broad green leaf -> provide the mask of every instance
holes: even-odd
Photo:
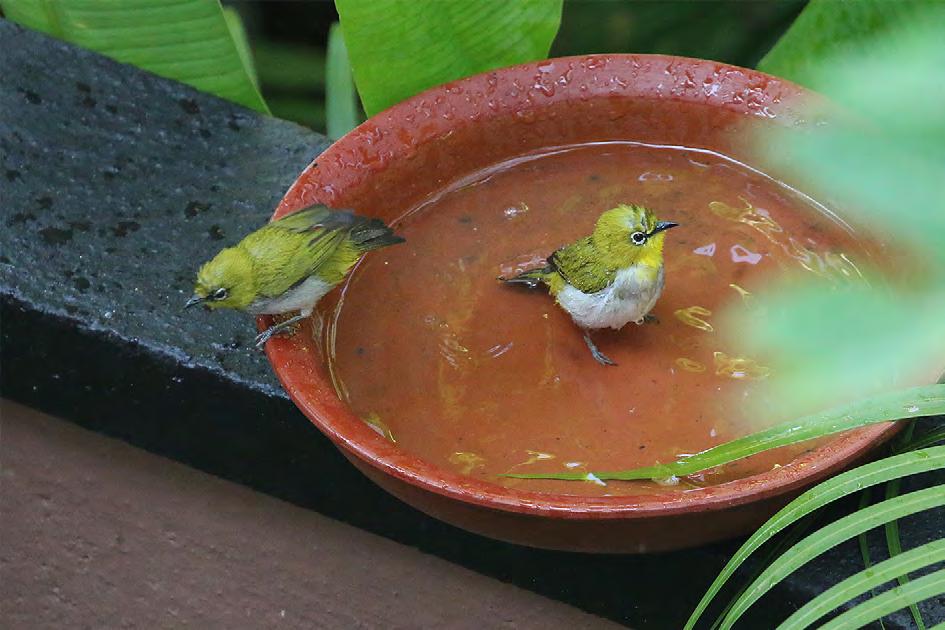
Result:
[[[910,23],[930,3],[901,0],[892,3],[887,0],[861,0],[842,2],[834,0],[811,0],[784,35],[758,64],[760,70],[809,86],[813,86],[821,68],[824,59],[844,54],[858,54],[871,55],[878,52],[864,44],[875,36],[887,33],[903,22]]]
[[[909,493],[890,500],[886,500],[839,519],[815,532],[800,542],[769,566],[735,603],[723,622],[721,630],[728,630],[744,613],[748,608],[775,585],[800,567],[827,550],[868,530],[892,520],[930,509],[945,506],[945,484]]]
[[[328,39],[326,65],[326,103],[327,135],[333,139],[339,138],[355,127],[359,122],[356,100],[356,94],[343,33],[339,25],[336,23],[331,26]]]
[[[709,604],[740,565],[763,544],[785,528],[814,511],[842,497],[893,479],[938,469],[945,468],[945,447],[936,447],[893,456],[842,473],[806,491],[783,508],[762,525],[735,553],[710,586],[688,620],[685,629],[692,630]]]
[[[134,65],[159,75],[186,83],[196,88],[267,113],[267,107],[253,82],[251,70],[246,67],[218,0],[0,0],[0,4],[7,18],[28,27],[101,53],[122,62]]]
[[[849,628],[861,628],[883,616],[907,606],[945,593],[945,568],[920,578],[904,586],[900,586],[883,593],[841,614],[822,626],[819,630],[843,630]],[[936,628],[942,627],[938,624]]]
[[[235,45],[241,61],[253,84],[258,90],[259,86],[258,75],[255,68],[251,49],[246,31],[241,17],[237,10],[231,7],[226,7],[222,10],[230,34]]]
[[[546,57],[559,26],[563,0],[436,0],[335,0],[357,86],[366,113],[371,116],[388,107],[433,86],[496,68],[521,63]]]
[[[673,462],[621,471],[596,471],[589,473],[506,474],[501,476],[516,478],[576,480],[642,480],[684,476],[729,463],[763,451],[826,436],[871,424],[906,418],[916,418],[945,413],[945,385],[938,384],[889,393],[777,425],[768,429],[728,442]]]
[[[777,630],[802,630],[841,605],[885,583],[909,572],[913,572],[938,562],[945,561],[945,539],[938,539],[884,561],[870,569],[859,572],[840,582],[810,601],[795,612],[779,626]]]

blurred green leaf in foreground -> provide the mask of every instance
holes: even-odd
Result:
[[[780,376],[773,380],[785,404],[808,409],[842,402],[918,381],[931,382],[945,367],[945,124],[945,47],[942,42],[945,7],[941,3],[833,2],[814,0],[761,64],[764,70],[801,81],[840,104],[849,114],[842,122],[835,117],[804,134],[789,128],[759,138],[776,173],[799,183],[816,197],[832,199],[855,223],[910,257],[910,271],[881,260],[869,274],[874,280],[871,287],[803,287],[778,291],[769,298],[767,319],[735,325],[733,330],[748,330],[748,351],[776,357]]]

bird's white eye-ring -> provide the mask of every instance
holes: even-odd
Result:
[[[222,287],[213,292],[212,296],[214,300],[223,300],[227,298],[228,294],[228,290]]]
[[[647,241],[647,236],[642,232],[638,231],[631,234],[631,240],[634,244],[638,245],[642,245]]]

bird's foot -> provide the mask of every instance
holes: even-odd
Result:
[[[597,362],[606,366],[615,366],[618,364],[601,352],[591,338],[588,332],[584,332],[584,340],[592,355]]]
[[[285,334],[290,334],[295,332],[296,324],[310,315],[301,313],[300,314],[272,326],[268,328],[256,336],[254,340],[255,349],[262,349],[265,345],[267,341],[276,335]]]

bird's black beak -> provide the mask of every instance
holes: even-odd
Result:
[[[191,307],[202,303],[208,300],[208,297],[202,297],[195,295],[188,299],[184,306],[184,310]]]
[[[679,226],[679,224],[674,222],[662,221],[658,221],[652,231],[646,236],[652,236],[660,232]]]

